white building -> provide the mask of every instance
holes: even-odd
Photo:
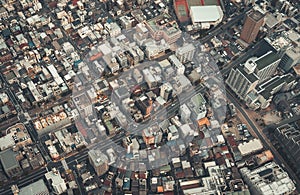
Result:
[[[121,34],[121,29],[118,25],[117,23],[106,23],[105,22],[104,27],[107,31],[111,37],[115,37],[120,34]]]
[[[245,181],[249,186],[250,188],[251,194],[273,195],[286,194],[290,194],[296,190],[295,185],[288,175],[279,165],[274,162],[269,162],[271,163],[266,164],[263,166],[253,170],[251,170],[246,167],[240,169],[240,171]]]
[[[196,50],[195,46],[191,43],[190,44],[186,44],[181,47],[179,47],[176,51],[176,53],[175,53],[178,58],[180,62],[184,63],[190,61],[192,61],[193,58]]]
[[[211,25],[215,26],[219,24],[222,20],[224,15],[222,10],[221,6],[212,5],[210,6],[191,6],[190,10],[190,14],[192,22],[194,25],[200,23],[202,29],[209,29]]]
[[[172,56],[169,56],[169,60],[173,66],[175,66],[177,74],[178,75],[183,75],[185,70],[185,66],[180,62],[182,61],[178,61],[180,60],[174,55],[170,55]]]
[[[258,139],[254,139],[248,142],[242,143],[238,145],[238,148],[242,156],[245,156],[253,153],[263,149],[263,146],[260,140]]]
[[[166,83],[165,83],[161,86],[160,91],[160,96],[166,101],[168,101],[172,94],[172,91],[173,89],[170,83],[168,82]]]
[[[59,171],[57,171],[54,167],[53,170],[49,172],[48,171],[45,175],[45,177],[51,184],[55,193],[57,194],[61,194],[65,192],[67,189],[67,188],[66,184],[64,180],[61,176]]]
[[[191,111],[186,104],[184,104],[180,106],[180,111],[181,121],[184,123],[188,123],[190,122],[191,112]]]
[[[141,83],[142,83],[143,79],[143,75],[141,73],[138,69],[134,69],[133,72],[133,77],[138,84]]]

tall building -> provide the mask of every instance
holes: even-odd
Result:
[[[231,89],[240,97],[238,98],[244,99],[248,93],[254,89],[255,89],[256,85],[258,84],[259,80],[258,76],[254,73],[256,66],[257,65],[253,62],[253,58],[250,58],[244,65],[240,65],[240,66],[234,69],[232,69],[226,81],[226,82]]]
[[[264,24],[264,17],[265,15],[260,12],[256,10],[254,11],[253,11],[247,15],[245,21],[241,34],[240,38],[245,41],[245,42],[250,44],[252,42],[256,39],[257,36],[261,26]]]
[[[280,66],[284,71],[288,71],[295,65],[300,62],[300,47],[296,48],[295,48],[287,50],[283,56],[279,64],[279,68]]]
[[[180,62],[184,63],[190,61],[192,61],[193,58],[195,53],[196,49],[194,45],[190,43],[190,44],[183,45],[183,46],[178,48],[175,53]]]
[[[300,173],[300,167],[298,166],[300,159],[300,130],[288,124],[284,124],[276,129],[274,133],[276,138],[278,139],[279,143],[286,152],[288,157],[289,162],[294,165],[295,169],[296,169],[295,172],[299,177]]]
[[[109,167],[108,162],[108,157],[99,150],[91,150],[88,152],[89,160],[90,164],[92,165],[97,175],[100,176],[104,174],[108,171]]]
[[[271,51],[270,51],[258,58],[254,61],[252,62],[256,64],[255,72],[258,77],[259,77],[259,81],[260,83],[267,80],[267,79],[271,78],[274,73],[275,73],[276,69],[277,68],[280,61],[280,59],[277,54]]]

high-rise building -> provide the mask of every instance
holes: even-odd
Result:
[[[256,66],[255,70],[255,74],[259,77],[259,81],[260,83],[263,82],[272,77],[273,74],[275,73],[276,69],[278,66],[280,59],[277,54],[271,51],[268,52],[255,60],[254,62]]]
[[[232,69],[226,81],[226,82],[229,86],[239,97],[239,98],[244,99],[248,93],[254,89],[255,89],[256,85],[258,84],[259,80],[258,76],[254,73],[256,66],[257,65],[253,62],[253,58],[250,58],[244,65],[240,65],[240,66],[234,69]]]
[[[290,163],[293,164],[296,169],[295,172],[298,175],[300,175],[300,167],[298,166],[300,159],[300,130],[288,124],[284,124],[276,129],[274,133],[275,137],[279,140],[279,143],[286,152],[287,155],[288,153],[287,157]]]
[[[255,40],[257,36],[261,26],[264,24],[264,14],[256,10],[248,14],[246,17],[243,28],[241,34],[240,38],[249,44]]]
[[[89,160],[90,164],[92,165],[97,175],[100,176],[104,174],[108,171],[109,167],[108,162],[108,157],[99,150],[91,150],[88,152]]]
[[[299,62],[300,62],[300,47],[296,48],[295,48],[287,50],[283,56],[279,64],[279,68],[280,66],[284,71],[288,71],[295,65]]]

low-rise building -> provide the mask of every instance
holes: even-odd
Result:
[[[251,193],[256,194],[268,195],[271,194],[290,194],[294,192],[296,188],[295,189],[295,185],[288,175],[279,165],[274,162],[269,162],[271,163],[266,164],[263,166],[256,169],[252,170],[246,167],[240,169],[242,175],[245,180],[245,182],[249,185]]]
[[[0,153],[0,159],[3,169],[7,176],[11,178],[14,177],[20,176],[23,172],[18,160],[17,161],[18,153],[12,150],[13,149],[8,149],[1,152]]]

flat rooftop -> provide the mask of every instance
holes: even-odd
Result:
[[[193,22],[214,22],[222,19],[224,14],[220,6],[211,5],[209,6],[192,6],[190,9],[190,11]]]
[[[261,20],[265,15],[262,13],[256,10],[252,12],[251,12],[248,16],[254,20],[257,21]]]

